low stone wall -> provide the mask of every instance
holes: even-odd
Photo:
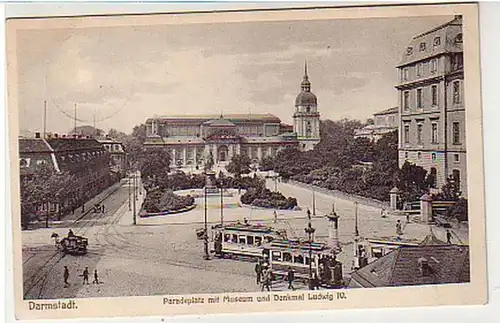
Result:
[[[374,199],[364,197],[352,194],[349,194],[341,191],[335,190],[331,190],[309,184],[304,183],[294,180],[289,179],[286,183],[297,186],[312,189],[316,190],[314,191],[329,195],[333,197],[345,200],[359,203],[365,205],[371,206],[377,208],[381,208],[388,209],[390,206],[388,202],[385,202]]]

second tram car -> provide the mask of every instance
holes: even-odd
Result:
[[[294,270],[296,279],[307,281],[312,277],[316,276],[320,284],[326,287],[333,288],[342,288],[344,285],[342,265],[336,258],[334,249],[330,248],[325,243],[314,242],[310,243],[306,241],[286,239],[287,240],[274,240],[264,247],[263,253],[265,258],[274,274],[278,276],[286,277],[287,271],[291,268]]]
[[[259,225],[241,224],[237,223],[222,226],[218,225],[212,227],[212,231],[214,244],[214,252],[217,257],[226,257],[230,258],[237,257],[243,257],[255,260],[262,258],[263,254],[263,246],[268,244],[275,239],[286,239],[286,234],[284,231],[276,230],[268,226]]]

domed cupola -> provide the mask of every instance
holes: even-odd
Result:
[[[296,100],[295,105],[296,107],[301,106],[316,106],[317,104],[317,98],[311,91],[311,84],[308,77],[307,68],[307,63],[305,63],[305,71],[302,83],[301,84],[301,91],[297,97]]]

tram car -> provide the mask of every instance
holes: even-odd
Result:
[[[88,241],[88,239],[84,237],[80,236],[69,236],[64,238],[60,241],[60,245],[63,252],[65,253],[77,255],[82,255],[87,253]]]
[[[296,279],[301,281],[308,282],[311,276],[317,278],[320,285],[329,288],[343,288],[344,284],[342,264],[336,260],[335,250],[322,243],[288,239],[283,240],[275,240],[271,242],[263,249],[263,258],[268,264],[275,276],[285,279],[287,273],[290,268],[294,269]],[[312,261],[311,268],[309,265],[312,257]],[[310,267],[312,272],[310,273]]]
[[[219,225],[212,227],[212,231],[214,244],[214,255],[221,258],[228,258],[247,259],[255,261],[263,257],[264,246],[276,239],[286,239],[286,232],[283,230],[277,230],[269,226],[244,224],[236,223],[237,224]]]

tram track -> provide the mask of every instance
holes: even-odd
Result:
[[[23,279],[23,286],[25,286],[23,293],[23,298],[27,299],[27,296],[39,286],[38,292],[36,294],[38,299],[42,297],[43,291],[47,282],[49,275],[57,264],[59,264],[66,255],[58,250],[36,269],[34,273],[26,279]],[[77,235],[84,235],[101,219],[107,215],[104,213],[100,213],[90,221],[82,222],[82,220],[90,214],[96,214],[91,212],[90,208],[87,212],[73,221],[71,226],[77,228],[75,230]],[[118,185],[118,187],[114,189],[108,194],[104,198],[100,199],[98,203],[102,203],[112,196],[122,188],[122,185]],[[23,262],[23,266],[37,255],[36,253]],[[77,226],[78,223],[83,223],[83,225]]]

